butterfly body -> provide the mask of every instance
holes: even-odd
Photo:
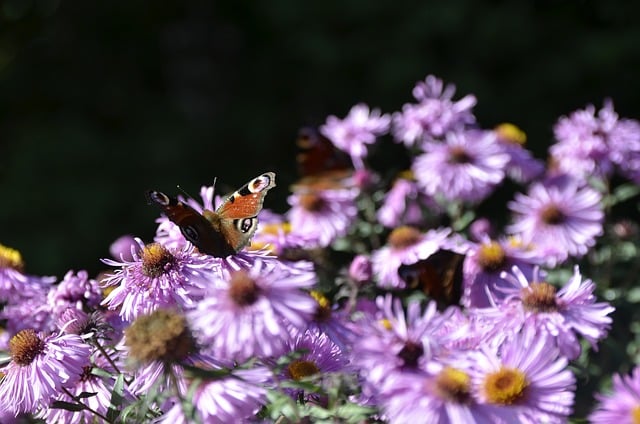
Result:
[[[170,220],[178,225],[184,237],[198,248],[200,252],[216,257],[224,257],[235,254],[248,244],[256,230],[258,222],[257,216],[262,208],[264,198],[269,189],[275,187],[275,173],[267,172],[253,179],[231,195],[218,207],[216,211],[206,210],[200,213],[190,206],[175,198],[158,191],[147,191],[147,197],[151,203],[158,205]]]

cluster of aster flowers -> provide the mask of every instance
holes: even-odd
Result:
[[[392,114],[358,103],[343,119],[332,115],[316,130],[306,130],[300,180],[291,185],[290,208],[282,213],[264,210],[250,246],[230,256],[215,257],[201,253],[167,216],[159,216],[154,241],[125,236],[113,243],[101,275],[70,271],[61,279],[28,275],[19,251],[0,245],[0,291],[4,332],[0,344],[6,354],[0,374],[0,422],[28,419],[70,423],[105,422],[227,423],[231,422],[554,423],[583,418],[595,423],[638,422],[640,415],[640,371],[620,353],[640,351],[628,330],[640,292],[636,272],[640,238],[637,224],[612,212],[614,206],[623,209],[640,190],[640,122],[619,118],[608,99],[598,113],[592,105],[558,120],[547,166],[525,149],[526,133],[510,123],[483,129],[474,117],[475,95],[455,99],[455,87],[431,75],[413,87],[413,101]],[[408,169],[378,170],[368,165],[369,153],[384,151],[385,143],[402,144],[411,163]],[[200,199],[179,199],[200,214],[222,203],[212,187],[202,187]],[[497,190],[507,182],[518,190],[505,199]],[[586,379],[598,384],[583,388]]]

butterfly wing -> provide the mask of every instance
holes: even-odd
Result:
[[[160,207],[167,217],[179,227],[181,232],[185,238],[195,246],[201,252],[216,257],[224,257],[236,253],[233,249],[227,242],[222,233],[214,228],[211,221],[190,206],[176,199],[158,191],[149,191],[145,194],[149,202]],[[205,212],[213,213],[210,210]]]
[[[219,224],[220,230],[227,243],[237,252],[249,243],[250,240],[257,228],[257,216],[262,208],[264,199],[268,191],[275,186],[275,173],[271,172],[267,172],[253,179],[228,197],[220,206],[215,213],[218,216],[213,218],[219,220]]]

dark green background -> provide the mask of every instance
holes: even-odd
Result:
[[[353,104],[363,101],[391,113],[410,100],[413,84],[431,73],[457,85],[459,95],[474,93],[480,101],[474,112],[485,128],[503,121],[515,122],[528,132],[531,147],[541,159],[551,141],[551,127],[560,115],[611,96],[620,115],[639,118],[640,27],[638,2],[572,1],[495,1],[453,0],[433,2],[352,0],[311,2],[276,0],[260,2],[224,1],[100,2],[37,0],[9,0],[0,3],[0,243],[20,249],[31,273],[62,275],[68,268],[98,270],[112,240],[126,232],[150,239],[158,212],[144,203],[143,190],[154,187],[174,193],[176,183],[193,194],[216,176],[221,187],[239,186],[265,169],[278,172],[278,188],[269,193],[268,207],[285,212],[287,187],[295,178],[295,134],[301,125],[322,123],[328,114],[344,116]],[[378,158],[379,165],[389,170],[401,156],[395,153]]]

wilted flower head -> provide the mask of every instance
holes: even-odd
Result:
[[[505,171],[509,158],[501,144],[497,142],[495,133],[488,131],[470,131],[448,132],[444,141],[432,141],[423,143],[424,153],[416,157],[412,169],[420,187],[427,195],[451,201],[477,202],[485,198],[505,178]]]
[[[0,383],[0,401],[3,409],[14,412],[16,415],[21,412],[34,412],[40,408],[46,408],[53,397],[61,393],[62,388],[73,384],[79,379],[84,367],[89,365],[90,348],[79,336],[69,334],[43,336],[28,328],[16,334],[10,341],[11,362],[1,370],[5,376]]]
[[[381,114],[379,109],[370,110],[367,105],[362,103],[352,107],[347,117],[342,120],[334,116],[329,116],[325,124],[320,128],[320,132],[330,140],[339,149],[348,153],[351,157],[356,169],[364,169],[364,164],[362,160],[367,154],[366,145],[375,143],[377,137],[384,134],[388,131],[390,123],[390,116],[386,114]]]
[[[413,90],[414,97],[418,100],[418,104],[405,104],[400,112],[393,114],[393,132],[395,140],[409,146],[417,145],[421,148],[423,141],[442,137],[448,132],[460,129],[475,122],[475,118],[471,111],[477,102],[474,95],[468,95],[457,101],[452,101],[455,90],[455,86],[451,84],[444,86],[443,81],[430,74],[425,80],[417,83]]]

